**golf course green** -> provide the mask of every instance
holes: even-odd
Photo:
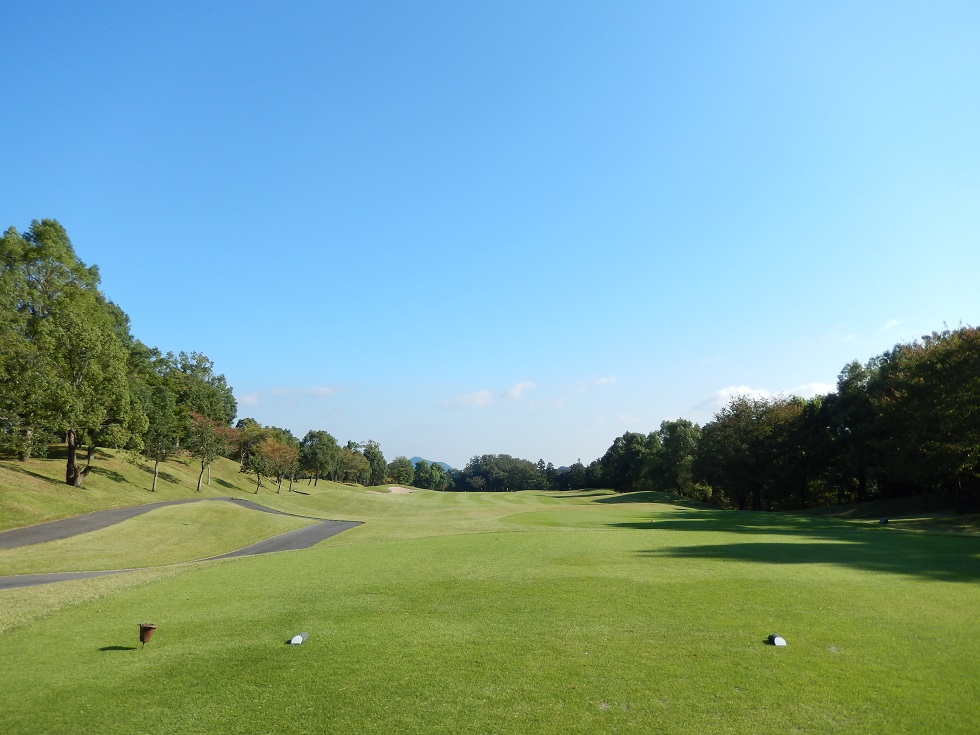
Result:
[[[195,561],[308,523],[213,502],[160,508],[95,533],[0,553],[0,574],[146,566],[146,570],[0,592],[0,732],[21,735],[48,733],[287,734],[318,733],[977,733],[980,726],[980,537],[968,534],[910,532],[868,521],[716,510],[653,493],[574,492],[466,493],[408,492],[320,483],[318,487],[253,497],[270,508],[306,517],[365,522],[308,549],[217,561]],[[158,625],[151,640],[140,648],[140,622]],[[774,632],[789,642],[783,649],[765,643]],[[301,630],[310,634],[302,646],[285,645]]]

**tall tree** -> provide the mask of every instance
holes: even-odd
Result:
[[[653,487],[691,497],[704,495],[704,488],[698,488],[692,476],[692,467],[701,433],[700,427],[685,419],[679,419],[675,421],[662,421],[657,434],[659,441],[659,451],[654,451],[648,459],[648,475]]]
[[[388,474],[392,481],[398,484],[412,486],[415,482],[415,470],[410,460],[404,456],[399,456],[394,458],[387,468]]]
[[[335,471],[340,450],[335,438],[328,432],[320,430],[310,430],[301,441],[300,454],[301,467],[311,478],[315,487],[320,478],[330,476]]]
[[[763,506],[763,493],[766,477],[768,455],[763,417],[768,408],[767,400],[736,395],[703,429],[695,464],[696,474],[729,499],[740,509],[762,510]]]
[[[229,449],[235,435],[235,431],[219,422],[197,413],[192,412],[188,415],[186,444],[193,456],[201,462],[201,468],[197,482],[197,492],[201,492],[202,481],[205,473],[216,459]]]
[[[292,483],[299,466],[299,452],[297,448],[289,444],[269,436],[257,447],[257,453],[262,459],[262,465],[266,473],[275,476],[277,485],[277,492],[281,491],[281,486],[283,479],[288,477],[290,481],[289,490],[291,491]]]
[[[430,488],[434,480],[430,464],[425,460],[420,459],[416,463],[413,470],[413,483],[415,487],[426,489]]]
[[[143,438],[143,453],[154,462],[154,467],[151,491],[155,491],[158,477],[159,464],[169,458],[176,448],[181,427],[176,411],[176,404],[173,396],[164,384],[159,384],[150,391],[149,400],[144,404],[148,422],[148,427]]]
[[[182,351],[175,356],[172,352],[166,355],[165,360],[169,367],[167,378],[177,398],[178,405],[188,412],[192,411],[228,425],[232,422],[237,412],[237,403],[224,375],[215,373],[213,362],[203,353]]]
[[[256,453],[258,445],[267,437],[267,433],[258,421],[252,418],[244,418],[237,421],[233,444],[240,463],[240,472],[245,473],[250,471],[248,467],[249,458]]]
[[[387,464],[383,454],[378,443],[372,440],[370,440],[365,443],[363,450],[363,455],[367,460],[370,467],[370,474],[367,484],[374,486],[383,484],[387,478]]]
[[[661,449],[659,436],[653,433],[646,436],[632,432],[626,432],[621,437],[617,437],[601,459],[602,473],[605,482],[614,489],[623,492],[640,489],[651,486],[651,477]]]
[[[366,485],[370,479],[371,469],[369,462],[360,452],[350,448],[349,443],[347,447],[340,450],[338,460],[337,471],[341,481],[351,483]]]

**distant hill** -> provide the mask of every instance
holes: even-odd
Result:
[[[441,466],[444,471],[449,471],[455,469],[448,464],[444,462],[433,462],[429,460],[416,456],[409,460],[414,468],[420,461],[424,461],[430,464],[430,465],[435,464]]]

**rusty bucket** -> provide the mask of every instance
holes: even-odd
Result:
[[[155,624],[145,623],[139,623],[141,648],[147,642],[148,642],[157,626]]]

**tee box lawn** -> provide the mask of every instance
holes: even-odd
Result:
[[[0,607],[19,611],[0,638],[0,733],[37,733],[420,733],[980,733],[980,538],[973,535],[912,533],[868,522],[784,514],[753,514],[690,507],[653,494],[567,493],[388,493],[321,483],[316,490],[258,496],[266,505],[302,515],[366,522],[307,550],[184,565],[171,550],[158,568],[118,576],[0,592]],[[151,512],[117,531],[130,540],[143,522],[147,536],[173,530]],[[139,648],[138,623],[158,625],[150,643]],[[785,649],[765,644],[772,632],[788,640]],[[225,528],[242,520],[228,513],[213,521]],[[106,537],[118,564],[126,560],[119,544]],[[310,634],[302,646],[285,645],[301,630]],[[75,549],[62,541],[66,568]],[[205,555],[198,541],[186,559]],[[207,523],[196,517],[197,533],[209,533]],[[92,553],[80,537],[77,552]]]

